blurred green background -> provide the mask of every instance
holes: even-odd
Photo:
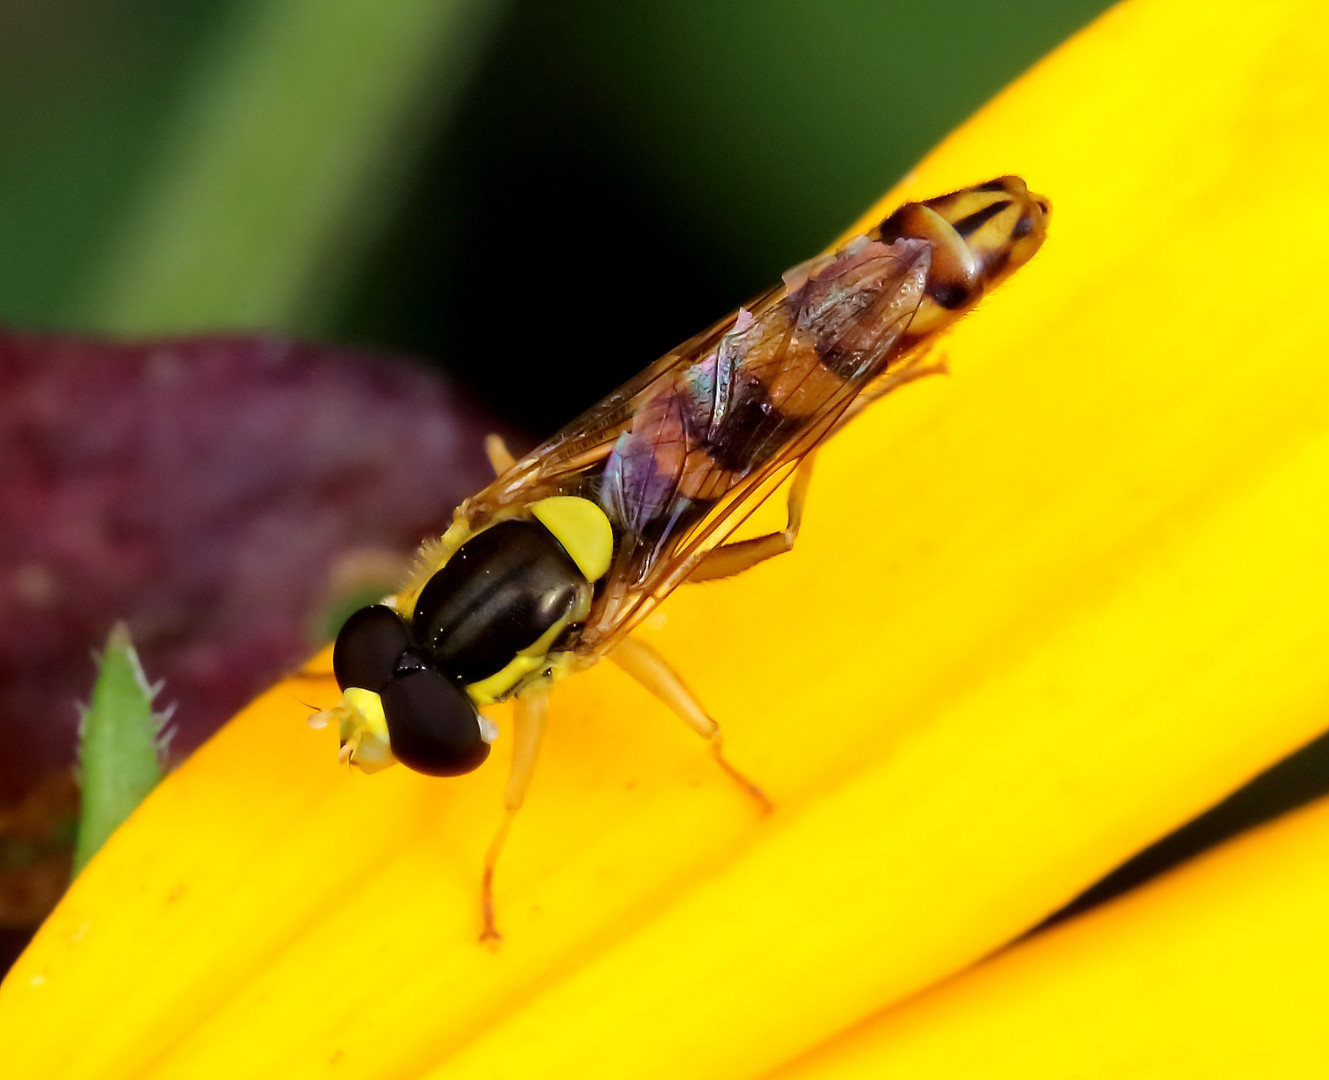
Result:
[[[662,352],[821,247],[956,124],[1011,79],[1108,5],[1097,0],[889,2],[765,0],[581,0],[10,0],[0,12],[0,322],[13,326],[137,336],[250,328],[417,352],[443,365],[517,423],[545,434]],[[1020,171],[1020,161],[993,161],[990,172]]]

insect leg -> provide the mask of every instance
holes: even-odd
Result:
[[[738,574],[768,559],[791,550],[799,532],[810,483],[815,451],[806,455],[797,467],[790,489],[787,504],[787,524],[784,530],[722,545],[709,552],[686,579],[690,583],[720,579]]]
[[[771,801],[760,788],[728,762],[723,755],[723,739],[718,723],[707,714],[695,696],[681,678],[653,648],[636,638],[626,637],[608,657],[683,720],[697,734],[708,740],[715,758],[721,769],[767,812],[774,808]]]
[[[719,546],[708,553],[686,579],[689,584],[734,576],[768,559],[791,550],[799,532],[816,451],[805,456],[796,470],[788,497],[787,524],[784,530]],[[944,356],[931,363],[924,362],[927,354],[920,354],[898,369],[877,379],[866,388],[829,433],[828,437],[841,429],[870,403],[909,383],[931,375],[944,374],[948,371]]]
[[[934,361],[928,362],[929,353],[924,351],[909,359],[903,366],[877,378],[867,385],[828,434],[827,438],[839,431],[869,405],[893,391],[912,382],[933,375],[950,374],[944,353]]]
[[[502,936],[497,930],[494,914],[493,885],[494,870],[515,815],[522,805],[532,777],[544,730],[548,697],[546,690],[515,698],[513,718],[513,749],[512,762],[504,798],[504,816],[485,855],[481,886],[481,909],[483,924],[480,941],[500,941]]]
[[[515,459],[508,449],[502,436],[495,433],[491,433],[485,437],[484,444],[485,453],[496,476],[502,475],[515,463]]]

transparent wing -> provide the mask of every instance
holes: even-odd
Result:
[[[863,389],[886,371],[923,296],[930,262],[930,246],[917,240],[899,240],[894,243],[868,242],[825,259],[793,285],[775,288],[670,352],[518,462],[465,505],[471,525],[552,494],[578,494],[603,504],[620,533],[614,562],[577,650],[596,657],[609,650],[778,487],[800,460],[828,434]]]
[[[578,494],[594,478],[619,436],[628,429],[642,404],[660,384],[668,382],[676,371],[688,367],[717,348],[722,338],[732,330],[739,312],[733,312],[670,351],[523,457],[496,480],[468,501],[479,515],[539,499],[553,493]],[[785,288],[777,287],[757,296],[742,309],[762,318],[785,297]]]
[[[683,508],[689,503],[682,489],[714,498],[706,511],[690,521],[685,513],[655,516],[624,533],[611,574],[608,594],[581,638],[586,650],[608,651],[692,572],[706,554],[721,543],[786,480],[798,463],[830,433],[861,392],[885,373],[925,293],[930,251],[926,245],[898,241],[872,270],[876,287],[865,289],[816,278],[755,320],[745,336],[752,347],[737,360],[736,371],[759,374],[764,387],[777,387],[783,404],[796,403],[797,422],[749,407],[731,390],[720,421],[700,432],[676,415],[672,425],[658,418],[646,425],[641,454],[656,462],[668,457],[681,463],[649,497],[638,491],[638,504]],[[661,444],[678,438],[683,431],[701,445],[685,445],[671,455],[661,453]],[[657,384],[656,392],[676,414],[687,408],[684,397],[668,394]],[[717,414],[726,393],[718,388],[709,403]],[[827,358],[835,358],[836,378],[826,378]],[[653,401],[639,405],[638,417],[649,414]]]

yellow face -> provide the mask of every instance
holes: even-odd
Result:
[[[450,543],[425,549],[439,555],[421,563],[411,585],[387,601],[355,613],[340,632],[333,662],[344,689],[342,701],[323,718],[339,726],[342,760],[372,774],[402,759],[418,770],[447,776],[480,765],[497,731],[477,710],[516,693],[552,683],[570,670],[569,657],[558,649],[560,639],[589,613],[594,583],[608,573],[615,539],[603,510],[587,499],[558,495],[535,502],[526,514],[514,515],[474,533],[459,524],[449,534]]]

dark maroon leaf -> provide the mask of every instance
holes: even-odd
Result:
[[[39,776],[74,760],[78,700],[86,698],[93,676],[92,653],[117,619],[126,620],[150,678],[166,680],[160,704],[176,703],[173,757],[191,750],[253,695],[308,656],[318,615],[336,599],[335,576],[375,553],[407,554],[422,535],[444,528],[454,504],[489,478],[481,440],[497,423],[439,377],[400,360],[261,337],[180,339],[137,344],[0,333],[0,738],[0,806],[15,804]]]

